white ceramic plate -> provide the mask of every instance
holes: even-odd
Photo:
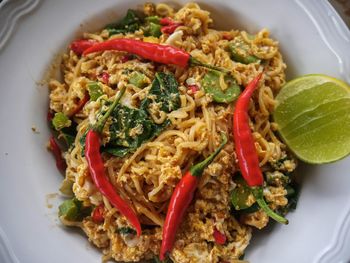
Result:
[[[56,54],[63,50],[67,44],[83,30],[94,30],[102,27],[105,23],[114,21],[130,7],[134,8],[141,4],[140,0],[119,1],[115,0],[94,1],[90,0],[59,1],[49,0],[4,0],[0,4],[0,158],[0,263],[21,262],[100,262],[100,252],[88,245],[85,237],[77,232],[68,231],[58,223],[56,213],[58,198],[48,198],[48,194],[57,192],[61,176],[56,170],[53,158],[47,151],[45,147],[49,134],[46,122],[46,113],[48,105],[47,89],[36,84],[41,79]],[[254,32],[264,27],[270,28],[273,37],[279,40],[284,57],[288,65],[288,78],[308,73],[322,73],[334,76],[350,82],[350,32],[326,0],[275,0],[224,1],[204,0],[200,2],[203,8],[210,10],[217,26],[222,29],[238,28]],[[300,170],[305,180],[297,210],[288,215],[290,226],[275,225],[271,228],[255,235],[247,253],[247,259],[254,263],[295,262],[304,263],[341,263],[350,262],[350,177],[348,173],[350,166],[350,159],[348,158],[337,163],[323,166],[305,166]],[[30,127],[37,126],[39,133],[34,133]],[[55,205],[50,210],[47,203]],[[175,1],[179,4],[184,1]]]

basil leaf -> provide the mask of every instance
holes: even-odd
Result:
[[[109,36],[116,34],[124,34],[130,32],[134,32],[140,28],[141,23],[141,19],[137,13],[137,12],[131,9],[130,8],[127,12],[126,16],[118,22],[116,23],[109,24],[105,27],[109,32]]]
[[[133,109],[119,104],[111,114],[112,119],[112,123],[109,128],[110,136],[110,140],[106,146],[102,150],[119,157],[123,157],[127,154],[134,151],[143,143],[152,139],[160,133],[170,122],[167,121],[160,125],[154,123],[148,115],[146,111],[142,109]]]
[[[141,108],[147,110],[149,113],[149,108],[151,104],[155,103],[155,104],[159,105],[160,110],[169,113],[172,111],[177,110],[180,106],[180,95],[178,89],[178,84],[173,74],[169,74],[160,72],[156,73],[154,81],[152,82],[152,86],[147,97],[141,104]]]

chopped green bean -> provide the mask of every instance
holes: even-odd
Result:
[[[91,102],[92,101],[96,101],[99,97],[103,95],[103,92],[101,88],[97,82],[90,82],[88,85],[88,90]]]
[[[52,125],[54,126],[55,130],[59,131],[60,130],[66,127],[69,127],[72,123],[70,119],[63,113],[61,112],[57,112],[59,113],[55,113],[54,118],[52,120]]]
[[[129,83],[139,88],[144,88],[147,84],[147,78],[144,74],[137,71],[133,71],[130,75],[129,79]]]

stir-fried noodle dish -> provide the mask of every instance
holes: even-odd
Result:
[[[48,116],[54,136],[50,140],[50,149],[55,153],[57,165],[65,174],[60,190],[67,198],[59,207],[59,218],[65,226],[82,228],[91,243],[102,250],[104,260],[131,262],[162,258],[174,262],[235,262],[241,260],[252,236],[252,228],[262,229],[275,220],[286,224],[284,214],[295,208],[298,186],[292,173],[297,163],[277,134],[277,127],[271,116],[276,104],[274,98],[285,81],[285,66],[276,40],[271,39],[267,29],[249,33],[235,29],[224,31],[214,29],[210,13],[194,3],[189,3],[178,9],[162,4],[145,3],[142,10],[128,10],[125,17],[121,17],[98,32],[82,34],[80,38],[71,43],[61,61],[61,78],[49,80],[50,110]],[[255,174],[243,170],[244,165],[256,158]],[[255,90],[249,97],[244,94],[250,85]],[[244,112],[243,102],[248,106]],[[246,152],[253,147],[256,151]]]

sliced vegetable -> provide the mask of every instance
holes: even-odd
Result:
[[[101,88],[97,82],[91,82],[89,83],[88,84],[88,90],[91,102],[92,101],[96,101],[99,97],[103,95],[103,92]]]
[[[209,71],[204,77],[201,83],[202,86],[205,92],[212,95],[215,102],[224,103],[229,103],[237,99],[241,91],[235,80],[230,75],[226,75],[224,76],[224,80],[227,86],[228,87],[224,90],[222,89],[220,85],[220,73],[215,71]]]
[[[127,13],[123,19],[116,23],[109,24],[105,27],[108,31],[109,32],[109,36],[111,36],[115,34],[125,34],[130,32],[134,32],[139,29],[141,24],[141,20],[139,16],[135,10],[129,9]]]
[[[143,74],[137,71],[134,71],[130,74],[129,83],[139,88],[144,88],[147,84],[147,77]]]
[[[66,127],[67,127],[71,126],[72,122],[71,121],[64,113],[60,112],[57,113],[56,112],[52,120],[52,124],[55,129],[56,130],[58,131]]]
[[[231,55],[231,57],[234,61],[239,62],[245,64],[255,63],[260,62],[260,59],[253,55],[249,53],[249,45],[242,40],[244,39],[239,38],[235,38],[235,40],[229,44],[229,48]]]
[[[59,207],[59,217],[63,216],[66,220],[73,221],[80,221],[91,213],[91,207],[85,207],[83,206],[83,202],[75,198],[64,201]]]

